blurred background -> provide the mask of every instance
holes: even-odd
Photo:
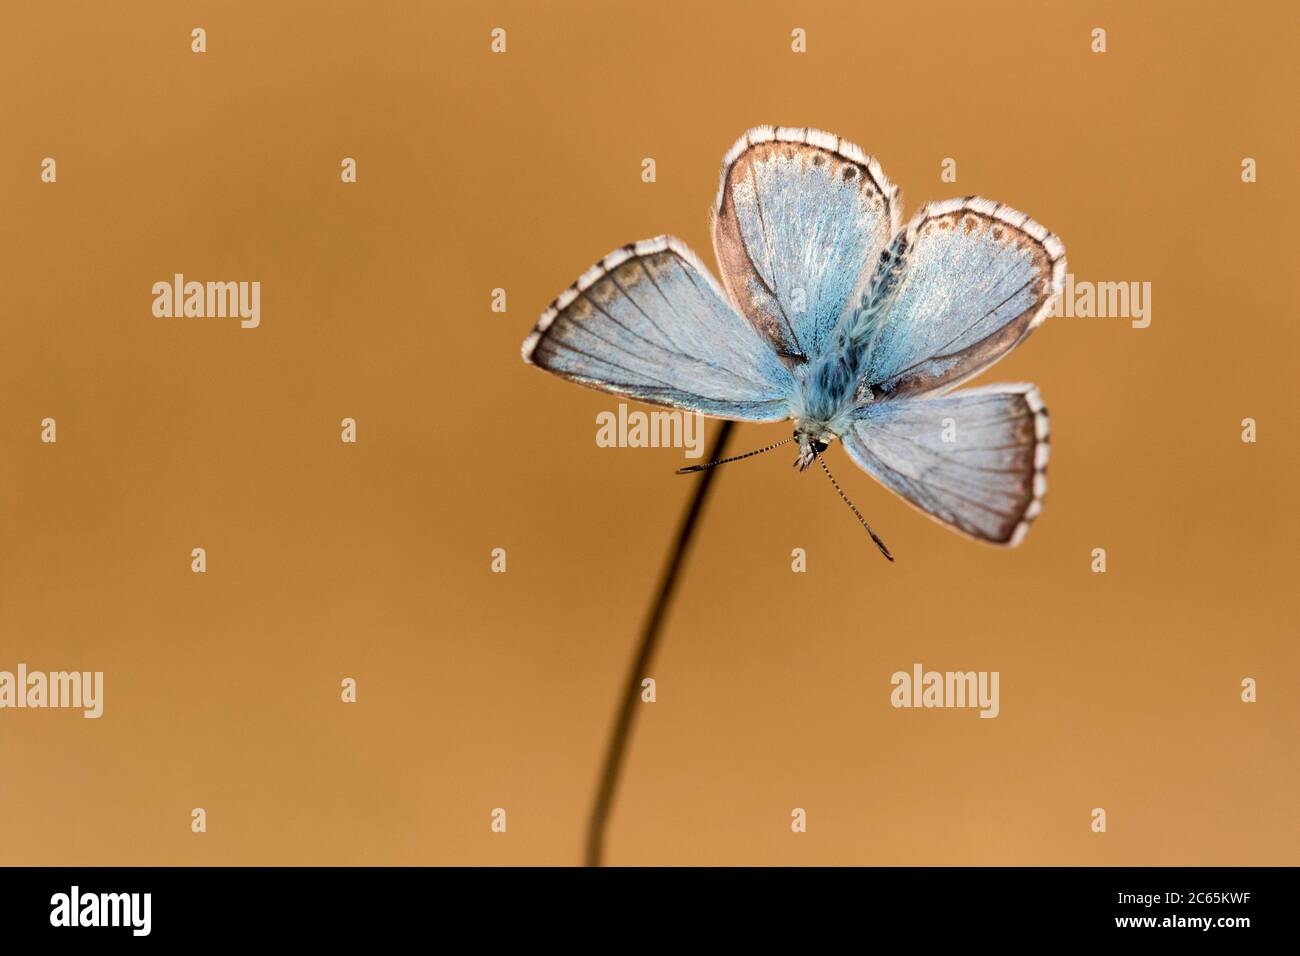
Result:
[[[786,449],[721,471],[654,668],[658,702],[644,705],[606,846],[611,864],[1291,864],[1300,862],[1296,580],[1297,504],[1295,213],[1297,22],[1288,4],[794,3],[147,3],[53,2],[6,7],[0,52],[11,77],[0,94],[0,296],[0,669],[105,671],[104,717],[59,710],[0,711],[0,863],[15,864],[575,864],[617,693],[674,527],[692,489],[680,450],[597,448],[595,416],[618,401],[525,367],[518,346],[552,297],[617,245],[670,231],[714,264],[706,220],[724,151],[752,124],[817,126],[864,146],[903,189],[905,217],[926,200],[979,193],[1026,212],[1063,237],[1076,281],[1151,282],[1152,322],[1057,316],[977,383],[1035,381],[1053,415],[1050,489],[1042,517],[1012,552],[973,544],[919,515],[831,449],[831,467],[899,559],[886,564],[821,476],[793,472]],[[1001,714],[891,708],[889,676],[917,661],[928,669],[1000,671]],[[261,322],[153,318],[151,285],[180,271],[189,279],[262,282]],[[741,425],[733,452],[780,440],[789,427]],[[58,444],[39,442],[44,417],[57,419]],[[358,703],[339,702],[344,677],[358,681]],[[356,418],[358,443],[340,442],[342,418]],[[1107,833],[1090,832],[1092,807],[1106,808]],[[40,182],[42,158],[57,159],[57,183]],[[343,157],[357,160],[357,183],[339,181]],[[808,573],[791,573],[791,549],[805,548]],[[207,810],[207,833],[190,832],[193,807]],[[1240,701],[1244,677],[1258,681],[1258,703]],[[508,572],[491,573],[491,549],[505,548]],[[807,810],[807,833],[791,833],[792,808]],[[190,572],[194,547],[207,549],[207,573]],[[1093,548],[1107,549],[1107,573],[1091,573]],[[190,52],[193,28],[207,30],[207,53]],[[508,810],[507,833],[490,832],[495,807]],[[1258,183],[1241,182],[1243,158],[1257,160]],[[1257,419],[1258,443],[1240,441],[1245,417]],[[957,182],[939,180],[944,158],[957,160]],[[506,29],[506,53],[490,52],[495,27]]]

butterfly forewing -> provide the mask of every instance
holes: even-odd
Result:
[[[726,156],[714,214],[713,235],[724,284],[743,312],[787,362],[794,364],[818,357],[830,344],[834,327],[847,306],[854,303],[880,252],[898,225],[898,189],[888,182],[878,164],[857,147],[831,134],[815,130],[758,127],[745,134]]]
[[[792,382],[790,374],[746,320],[731,306],[713,279],[684,244],[669,236],[618,249],[589,270],[548,308],[522,347],[525,360],[576,382],[643,401],[740,420],[771,421],[788,417]]]
[[[1059,289],[1065,272],[1064,248],[1059,239],[1024,215],[992,201],[972,198],[932,204],[922,209],[890,247],[899,264],[877,275],[864,296],[865,309],[858,317],[857,341],[864,343],[864,382],[874,393],[900,397],[948,389],[982,371],[1009,351],[1044,317],[1050,297]]]

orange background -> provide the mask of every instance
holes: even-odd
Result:
[[[5,6],[0,51],[10,79],[0,94],[3,346],[0,350],[0,669],[104,670],[105,717],[53,710],[0,711],[0,861],[12,864],[574,864],[617,692],[672,531],[692,488],[679,450],[598,449],[594,415],[617,401],[523,366],[518,346],[548,301],[591,263],[624,242],[671,231],[713,262],[706,223],[723,151],[751,124],[815,125],[863,145],[904,190],[906,217],[924,200],[979,193],[1025,211],[1062,236],[1077,280],[1152,282],[1152,327],[1136,331],[1123,319],[1053,318],[981,382],[1036,381],[1053,415],[1050,492],[1023,547],[1003,552],[966,541],[917,514],[831,450],[831,465],[899,559],[887,565],[819,474],[793,472],[788,449],[722,471],[655,665],[659,702],[644,706],[607,845],[610,863],[637,864],[1300,864],[1296,613],[1296,156],[1297,20],[1287,4],[735,3],[49,3]],[[918,661],[935,670],[1000,670],[1001,716],[890,708],[889,675]],[[262,282],[261,328],[221,319],[154,319],[150,286],[181,271],[191,279]],[[785,437],[788,427],[741,425],[731,443],[738,452]],[[359,703],[339,703],[342,677],[359,680]],[[342,157],[358,159],[358,184],[338,181]],[[508,53],[488,52],[492,27],[508,29]],[[507,548],[509,573],[488,572],[493,547]],[[344,416],[358,419],[359,444],[339,442]],[[43,417],[58,419],[57,445],[39,443]],[[791,548],[808,550],[808,574],[790,573]],[[190,573],[191,548],[207,548],[209,572]],[[190,833],[190,808],[207,809],[208,833]],[[190,53],[192,27],[207,28],[208,53]],[[58,183],[40,183],[42,157],[57,158]],[[1259,703],[1239,701],[1244,676],[1259,681]],[[490,833],[491,808],[508,809],[508,832]],[[1090,573],[1092,548],[1107,548],[1109,572]],[[958,183],[939,182],[942,158],[958,160]],[[1094,26],[1108,30],[1108,53],[1089,52]],[[1239,441],[1245,416],[1259,421],[1258,444]],[[1244,156],[1258,160],[1259,183],[1240,182]],[[808,833],[790,832],[791,808],[807,809]],[[790,53],[792,28],[807,29],[808,53]],[[494,287],[508,290],[508,313],[488,309]],[[1109,813],[1106,835],[1088,827],[1095,806]],[[658,182],[640,182],[645,156],[656,158]]]

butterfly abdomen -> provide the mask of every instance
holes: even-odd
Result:
[[[902,232],[881,252],[871,279],[864,288],[856,308],[846,314],[841,324],[841,343],[843,348],[852,353],[859,354],[865,349],[878,322],[890,303],[901,279],[908,248],[908,233]]]

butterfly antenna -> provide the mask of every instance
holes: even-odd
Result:
[[[872,529],[865,518],[837,483],[821,455],[816,453],[817,461],[839,495],[852,511],[866,530],[881,552],[889,561],[894,562],[893,557],[884,543]]]
[[[791,437],[766,447],[739,455],[717,460],[703,464],[695,465],[678,469],[675,473],[681,475],[700,472],[721,464],[742,460],[751,457],[770,451],[792,442],[795,438]]]

